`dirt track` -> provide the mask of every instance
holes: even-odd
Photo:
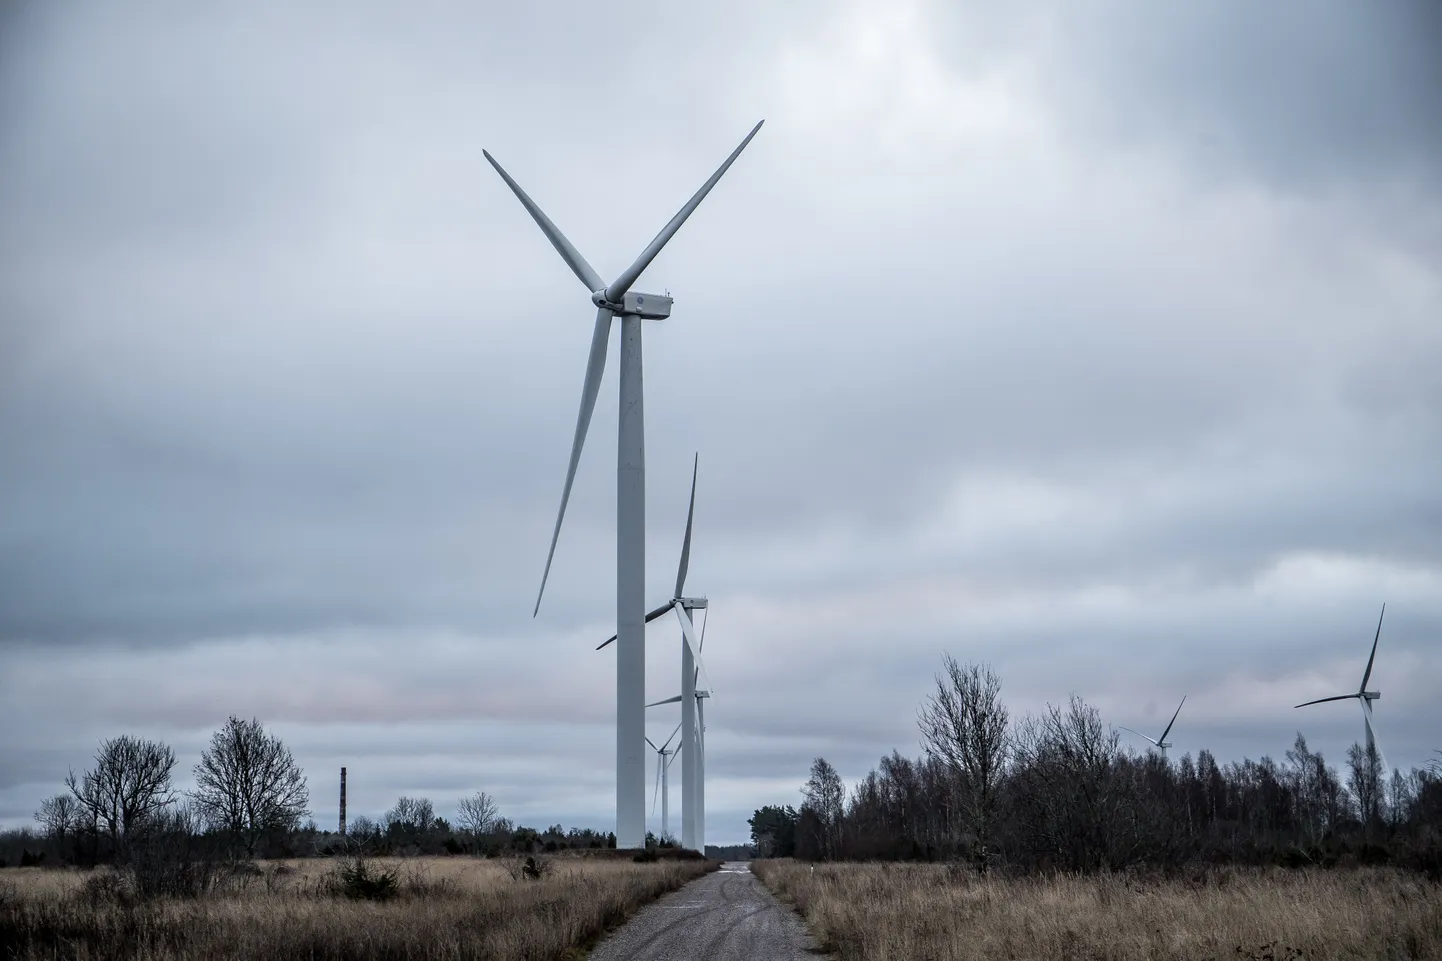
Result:
[[[635,918],[603,940],[591,955],[592,961],[808,961],[819,956],[802,923],[792,911],[779,903],[750,871],[746,862],[728,862],[721,868],[644,908]]]

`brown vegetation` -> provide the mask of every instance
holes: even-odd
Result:
[[[787,860],[754,862],[753,870],[774,893],[801,911],[817,940],[844,961],[947,961],[963,959],[1145,959],[1313,961],[1348,958],[1442,959],[1442,888],[1414,874],[1382,868],[1348,870],[1214,869],[1172,879],[1122,874],[1017,878],[985,877],[960,866],[924,864],[808,864]]]
[[[110,869],[13,869],[0,873],[0,958],[34,959],[60,956],[87,959],[345,959],[546,959],[573,956],[646,903],[719,866],[718,862],[667,858],[645,864],[618,857],[573,855],[533,859],[541,870],[527,870],[523,860],[455,858],[374,859],[364,864],[372,885],[348,885],[342,869],[349,866],[352,880],[357,863],[325,858],[244,866],[199,898],[135,898],[125,876]],[[372,882],[388,873],[396,879],[392,891]]]

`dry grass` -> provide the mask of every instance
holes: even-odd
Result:
[[[515,879],[505,862],[463,858],[376,859],[372,864],[396,870],[401,882],[395,898],[382,902],[345,899],[334,894],[334,865],[325,859],[264,863],[259,872],[231,881],[222,891],[197,899],[165,899],[141,903],[105,891],[108,872],[30,868],[0,871],[0,958],[147,959],[354,959],[550,959],[582,956],[580,950],[648,902],[720,865],[716,862],[667,860],[642,864],[618,858],[554,856],[551,873],[539,880]]]
[[[984,880],[965,870],[941,865],[881,864],[833,864],[812,866],[788,860],[753,863],[753,869],[772,891],[802,912],[818,941],[845,961],[947,961],[954,959],[1114,959],[1118,961],[1149,959],[1267,959],[1271,961],[1442,958],[1442,888],[1416,876],[1382,868],[1337,871],[1221,870],[1189,880],[1140,879],[1124,876]]]

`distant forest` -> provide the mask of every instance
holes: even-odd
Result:
[[[44,800],[35,814],[36,827],[0,832],[0,867],[115,864],[134,872],[138,885],[152,884],[176,894],[200,889],[213,866],[258,858],[343,854],[392,855],[526,855],[574,849],[615,849],[615,834],[553,825],[543,829],[516,825],[501,814],[494,799],[483,790],[457,800],[449,818],[440,814],[429,798],[401,796],[379,821],[363,816],[351,817],[344,832],[320,829],[311,815],[307,778],[285,745],[257,721],[233,717],[215,734],[192,771],[196,787],[183,793],[172,785],[176,756],[164,742],[122,735],[102,741],[88,770],[66,776],[60,792]],[[645,854],[682,855],[672,838],[658,838],[647,832]]]
[[[981,870],[1094,872],[1148,866],[1170,870],[1200,863],[1291,866],[1391,863],[1442,878],[1442,759],[1421,770],[1385,772],[1376,748],[1353,744],[1342,773],[1298,736],[1280,764],[1270,757],[1220,765],[1207,749],[1173,763],[1152,751],[1140,757],[1122,747],[1119,734],[1081,697],[1013,722],[1001,698],[1001,680],[987,665],[960,664],[950,657],[918,714],[924,754],[914,761],[895,751],[848,792],[834,766],[816,757],[799,807],[763,806],[749,821],[757,857],[795,857],[808,860],[964,860]]]

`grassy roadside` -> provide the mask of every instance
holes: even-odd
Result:
[[[1218,870],[1189,879],[1143,879],[1127,876],[982,879],[968,871],[943,865],[855,863],[815,865],[786,861],[760,861],[751,866],[769,890],[803,914],[817,942],[844,961],[959,961],[963,959],[1093,959],[1115,961],[1255,959],[1269,961],[1326,961],[1363,958],[1442,959],[1442,888],[1411,874],[1380,868],[1330,871]]]
[[[720,866],[720,861],[663,860],[648,864],[617,858],[554,856],[541,878],[516,877],[506,862],[461,858],[376,859],[371,870],[393,871],[398,881],[394,894],[385,900],[354,900],[337,893],[335,866],[324,859],[268,863],[202,898],[133,901],[110,872],[29,868],[0,871],[0,958],[23,960],[63,957],[102,961],[173,961],[177,959],[367,961],[398,959],[565,959],[582,957],[599,938],[651,901]]]

